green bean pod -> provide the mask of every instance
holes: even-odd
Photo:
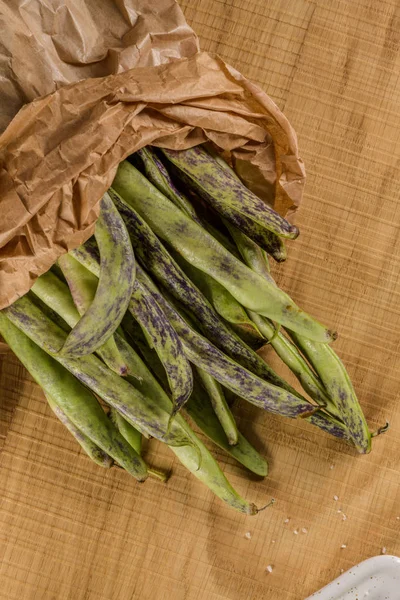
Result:
[[[182,210],[197,223],[208,231],[216,239],[233,254],[238,257],[237,251],[231,240],[216,226],[208,219],[198,214],[199,204],[190,199],[186,196],[176,187],[167,167],[152,146],[147,146],[134,154],[131,158],[134,159],[137,155],[141,160],[133,160],[133,163],[159,191],[172,201],[176,206]]]
[[[270,268],[268,258],[264,250],[260,247],[244,233],[231,224],[225,223],[229,231],[236,244],[239,251],[245,264],[256,272],[264,276],[269,281]],[[283,258],[279,261],[275,255],[274,257],[279,263],[286,258],[286,250]]]
[[[360,453],[368,453],[371,448],[371,436],[364,416],[345,368],[336,354],[327,344],[316,344],[305,336],[299,333],[289,332],[296,344],[305,354],[315,371],[310,370],[306,373],[308,366],[300,354],[292,346],[288,346],[287,340],[282,347],[282,337],[280,333],[271,344],[296,375],[301,377],[301,383],[308,392],[316,401],[325,406],[325,410],[330,413],[331,423],[326,427],[321,427],[329,433],[337,434],[339,428],[340,437],[354,441],[355,445]],[[264,276],[272,285],[276,284],[270,273],[265,271],[260,261],[251,259],[251,255],[247,255],[252,268]],[[312,416],[309,420],[320,426],[321,413]],[[292,360],[296,353],[296,361]]]
[[[346,426],[351,437],[358,451],[363,454],[369,453],[371,449],[371,435],[364,415],[359,403],[350,379],[344,365],[334,351],[326,344],[315,344],[310,340],[305,339],[301,336],[296,336],[291,334],[296,344],[303,352],[319,376],[325,388],[327,393],[338,410],[342,421]]]
[[[179,338],[162,311],[146,288],[137,280],[134,287],[129,307],[130,312],[150,338],[153,346],[159,357],[166,372],[173,399],[172,417],[176,415],[188,399],[192,391],[193,379],[191,367],[185,356],[181,342]]]
[[[244,500],[232,487],[225,477],[214,458],[185,421],[179,412],[175,417],[173,423],[175,427],[180,426],[191,441],[190,445],[170,447],[182,464],[219,497],[232,507],[248,515],[253,515],[257,513],[257,509],[255,505]],[[132,385],[140,389],[142,393],[154,400],[158,406],[167,412],[171,411],[171,401],[156,379],[134,350],[121,338],[117,336],[116,341],[121,353],[141,379],[132,381]],[[247,463],[255,469],[262,470],[261,461],[256,459],[255,454],[250,451],[249,446],[239,438],[239,447],[230,447],[232,455],[237,455],[239,462],[246,461],[244,454],[248,455]],[[221,433],[216,434],[215,422],[213,427],[209,426],[207,435],[215,441],[220,437]],[[223,448],[223,441],[218,444]]]
[[[222,387],[212,376],[201,368],[196,368],[199,379],[208,395],[214,411],[225,433],[229,445],[234,445],[238,443],[238,431],[236,423],[225,398]]]
[[[65,368],[44,351],[27,335],[13,324],[11,319],[12,307],[19,303],[28,307],[28,312],[19,317],[23,319],[24,328],[29,327],[30,318],[29,313],[29,303],[24,296],[11,307],[0,312],[0,331],[11,348],[43,390],[77,428],[107,454],[123,467],[139,481],[144,481],[147,476],[147,467],[141,458],[126,442],[109,420],[94,395]],[[62,332],[59,336],[54,336],[55,344],[66,335]],[[48,333],[51,338],[51,329],[57,326],[52,326],[51,321],[45,320],[49,322]],[[41,312],[35,306],[33,313]],[[120,379],[116,374],[115,379]]]
[[[72,422],[48,393],[44,393],[50,407],[57,417],[74,437],[88,456],[98,465],[105,468],[112,468],[114,460],[107,454],[77,427]]]
[[[191,327],[181,315],[174,302],[167,300],[162,296],[146,274],[137,266],[137,278],[144,285],[148,286],[157,302],[164,312],[181,339],[186,355],[191,362],[207,372],[218,381],[233,392],[254,404],[273,413],[293,418],[310,415],[317,408],[301,397],[295,396],[286,390],[261,379],[232,360]]]
[[[119,431],[124,438],[137,453],[137,454],[141,455],[142,447],[142,435],[140,431],[139,431],[128,422],[122,416],[116,409],[111,407],[110,409],[109,416],[110,420]]]
[[[227,441],[226,434],[222,427],[221,423],[216,415],[206,392],[195,379],[193,393],[186,406],[185,410],[204,434],[219,447],[252,472],[262,477],[266,477],[268,473],[268,464],[239,431],[236,445],[231,446]]]
[[[297,228],[289,223],[267,204],[250,191],[235,174],[231,173],[229,169],[222,168],[217,160],[201,145],[184,150],[176,151],[162,148],[163,153],[179,172],[182,178],[188,182],[204,200],[210,204],[214,209],[251,237],[253,237],[253,231],[252,224],[259,225],[259,231],[264,229],[272,232],[278,236],[293,239],[297,237],[299,233]]]
[[[277,262],[283,262],[287,257],[286,249],[283,241],[279,236],[250,220],[247,225],[247,230],[252,230],[252,236],[251,238],[226,219],[224,219],[224,223],[234,238],[246,264],[250,266],[243,255],[240,247],[241,243],[238,244],[238,240],[233,236],[232,229],[238,234],[240,241],[240,234],[243,236],[244,244],[248,249],[247,251],[259,254],[260,259],[266,250]],[[219,166],[241,181],[233,169],[228,164],[209,144],[203,146]],[[268,258],[264,257],[264,261],[268,264]],[[243,215],[240,216],[243,220]]]
[[[139,150],[133,156],[139,158],[141,162],[143,171],[147,179],[162,193],[189,216],[200,225],[202,224],[192,204],[181,191],[177,189],[166,167],[153,148],[148,146]]]
[[[195,285],[210,303],[218,314],[230,325],[243,341],[248,340],[253,348],[254,345],[257,349],[266,344],[266,340],[262,335],[255,323],[249,318],[247,312],[240,303],[232,296],[228,290],[207,274],[191,265],[176,253],[172,252],[172,256],[177,263]]]
[[[347,427],[343,423],[343,422],[334,417],[323,410],[315,413],[304,419],[323,431],[338,438],[347,442],[352,443],[352,439],[349,433]]]
[[[31,290],[40,300],[61,316],[71,329],[79,321],[80,315],[75,305],[69,290],[67,284],[62,281],[51,271],[50,270],[38,277],[32,287]]]
[[[201,481],[211,489],[215,494],[232,507],[248,515],[253,515],[258,512],[255,505],[246,501],[234,490],[209,452],[180,415],[176,415],[166,435],[159,435],[159,418],[163,411],[164,430],[168,426],[171,403],[139,358],[135,368],[143,380],[142,384],[135,380],[136,384],[147,390],[152,389],[155,401],[150,407],[145,396],[123,379],[104,367],[105,378],[102,383],[106,389],[101,390],[95,381],[100,372],[100,362],[92,355],[76,359],[65,359],[58,356],[56,360],[60,363],[64,362],[73,371],[78,375],[82,373],[74,365],[81,363],[85,364],[86,377],[81,377],[87,385],[91,385],[101,397],[117,408],[116,397],[119,401],[117,406],[127,420],[142,427],[163,441],[166,441],[182,463]],[[0,313],[2,335],[18,355],[21,345],[19,341],[14,345],[3,325],[6,315],[16,321],[21,328],[28,330],[30,335],[38,340],[47,332],[51,340],[44,345],[57,345],[64,334],[47,319],[40,316],[40,311],[24,297]],[[139,399],[138,407],[134,408],[132,399],[135,395]],[[111,381],[107,390],[107,370]],[[13,332],[21,332],[13,326]],[[45,358],[53,360],[44,353]],[[115,394],[111,391],[115,386]],[[94,367],[99,362],[98,369]],[[128,389],[128,394],[124,393]]]
[[[77,358],[63,356],[56,352],[66,337],[65,333],[56,325],[29,299],[29,295],[25,295],[3,311],[8,318],[40,347],[51,355],[80,381],[111,406],[119,410],[126,420],[141,431],[170,445],[183,445],[191,443],[188,437],[176,423],[176,419],[170,422],[170,414],[156,403],[153,399],[146,396],[124,378],[120,377],[93,355],[89,355]]]
[[[245,501],[234,489],[224,475],[215,459],[200,440],[196,438],[197,449],[188,446],[171,448],[181,462],[190,471],[215,494],[231,507],[249,516],[257,514],[258,510],[255,504]],[[200,452],[200,467],[199,464],[198,452]]]
[[[53,272],[49,271],[39,277],[30,290],[44,303],[60,315],[71,328],[77,324],[80,318],[80,315],[66,284],[61,281]],[[113,337],[111,337],[100,347],[95,351],[104,361],[108,367],[120,375],[126,375],[127,368],[117,350]],[[63,258],[69,256],[65,254]],[[79,266],[82,265],[76,261]]]
[[[94,299],[98,285],[98,278],[95,276],[70,254],[65,254],[60,257],[58,261],[64,276],[67,282],[76,307],[81,317],[89,309]],[[118,352],[115,342],[114,336],[112,334],[100,348],[102,358],[110,368],[122,376],[127,375],[127,368]]]
[[[274,326],[261,316],[249,311],[250,316],[258,326],[270,343],[278,355],[294,374],[301,384],[306,393],[315,401],[320,405],[326,407],[329,412],[335,416],[340,418],[340,414],[335,408],[331,400],[327,394],[323,385],[294,344],[292,343],[280,332],[276,333]]]
[[[125,339],[133,349],[138,352],[144,362],[151,367],[152,372],[162,386],[164,390],[168,390],[169,386],[165,370],[155,350],[149,346],[141,328],[135,319],[128,313],[124,317],[122,324],[123,331],[125,335]]]
[[[141,454],[142,442],[142,434],[123,418],[119,412],[112,408],[111,408],[108,416],[124,438],[139,454]],[[167,473],[147,467],[149,476],[157,479],[163,482],[167,481],[168,477]]]
[[[81,356],[90,354],[98,348],[112,335],[119,325],[127,309],[132,292],[135,278],[135,260],[129,236],[125,226],[109,195],[105,194],[101,201],[100,215],[95,227],[95,236],[99,248],[101,260],[101,267],[97,289],[93,301],[69,334],[61,351],[64,356]]]
[[[230,329],[224,323],[204,296],[176,263],[141,216],[115,193],[111,191],[111,195],[127,225],[138,260],[177,300],[182,302],[188,309],[194,312],[202,330],[213,343],[241,365],[268,381],[282,387],[295,394],[298,394],[280,377]],[[93,261],[94,251],[93,245],[90,241],[79,249],[78,259],[91,266]]]
[[[136,168],[124,161],[119,166],[112,188],[147,221],[152,230],[180,253],[187,261],[210,275],[230,291],[230,292],[242,305],[316,341],[324,342],[331,341],[336,336],[296,306],[289,296],[239,261],[201,227],[187,216],[153,186]]]
[[[135,281],[129,306],[129,311],[139,324],[151,348],[155,349],[165,369],[174,401],[172,416],[176,414],[186,402],[192,390],[193,380],[191,368],[184,354],[180,340],[153,298],[139,282]],[[78,249],[73,256],[96,276],[100,271],[96,249],[94,243],[90,243]]]

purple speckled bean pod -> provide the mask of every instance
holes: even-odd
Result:
[[[242,499],[226,479],[219,466],[205,446],[195,434],[179,412],[173,420],[174,424],[179,424],[191,440],[192,445],[170,447],[183,465],[187,468],[219,497],[230,506],[246,514],[252,515],[257,513],[257,509],[254,504],[249,503]],[[139,386],[144,394],[154,399],[158,406],[167,411],[171,409],[171,401],[165,392],[166,386],[159,383],[149,369],[154,366],[154,361],[150,360],[146,365],[129,344],[117,335],[116,340],[120,351],[132,368],[140,377],[141,383],[136,380],[132,382],[135,387]],[[238,448],[232,449],[231,454],[244,464],[252,465],[254,471],[262,475],[266,475],[267,466],[261,457],[256,458],[256,452],[240,435]],[[228,446],[227,442],[223,442],[224,434],[214,414],[214,421],[210,421],[205,434],[222,447]]]
[[[7,309],[0,312],[0,331],[14,352],[50,399],[50,403],[55,403],[72,423],[85,437],[89,439],[137,479],[142,482],[147,476],[147,468],[143,460],[127,443],[107,417],[95,396],[81,383],[61,364],[43,350],[10,320],[7,313],[12,311]],[[29,314],[17,320],[25,325],[31,321]],[[29,307],[29,303],[24,296],[22,304]]]
[[[82,356],[90,354],[106,342],[118,327],[127,309],[135,280],[135,260],[129,236],[123,221],[108,194],[105,194],[101,201],[101,209],[99,218],[96,224],[95,235],[101,258],[101,266],[98,286],[92,303],[68,336],[60,352],[65,356]]]
[[[249,317],[243,306],[234,299],[228,290],[207,274],[194,267],[186,261],[176,252],[170,248],[170,255],[189,278],[193,284],[197,287],[222,319],[222,324],[228,324],[224,328],[229,338],[233,337],[236,343],[240,343],[237,336],[246,344],[245,356],[249,354],[249,347],[258,349],[266,344],[266,340],[262,335],[260,331],[255,324]],[[248,364],[250,369],[251,362],[257,361],[253,354]],[[236,335],[232,336],[232,329]]]
[[[148,286],[155,299],[166,315],[181,339],[186,355],[191,362],[207,372],[223,385],[238,395],[257,406],[273,413],[292,418],[307,416],[316,410],[314,406],[304,399],[295,396],[286,390],[263,380],[239,365],[227,356],[191,327],[179,313],[175,303],[167,299],[159,292],[146,274],[137,266],[137,278],[144,285]]]
[[[249,190],[230,170],[222,168],[215,159],[203,146],[199,145],[185,150],[178,151],[166,149],[162,149],[163,153],[179,172],[182,177],[192,186],[199,195],[222,215],[252,238],[253,231],[252,223],[259,225],[258,234],[261,234],[263,228],[285,238],[295,239],[299,233],[298,229],[283,218],[273,209]]]
[[[269,231],[252,220],[242,214],[238,219],[238,215],[234,214],[230,224],[227,219],[223,219],[224,223],[237,243],[236,237],[243,237],[245,246],[247,246],[247,250],[257,254],[263,252],[262,248],[278,262],[283,262],[287,257],[286,248],[282,239],[277,235],[271,231]],[[236,173],[218,153],[208,144],[203,146],[221,168],[229,173],[240,181]],[[251,239],[237,227],[232,223],[240,223],[240,219],[246,230],[251,232]],[[238,248],[243,257],[245,263],[249,265],[242,251],[240,242]],[[234,230],[238,236],[233,235]],[[259,258],[262,258],[262,254]]]
[[[131,206],[136,210],[158,236],[173,247],[189,262],[215,279],[229,291],[235,299],[245,307],[265,316],[286,327],[318,342],[330,342],[336,335],[299,308],[287,294],[250,269],[235,257],[213,237],[177,207],[146,179],[136,168],[124,160],[119,166],[112,187]]]
[[[288,331],[296,345],[290,344],[282,334],[278,334],[273,346],[281,358],[298,378],[305,389],[314,400],[325,405],[325,410],[329,415],[329,423],[321,424],[321,417],[323,413],[317,413],[309,418],[311,422],[327,432],[347,440],[353,440],[360,453],[368,453],[371,448],[371,435],[363,413],[358,401],[349,377],[343,364],[329,345],[315,343],[305,336]],[[272,284],[276,284],[270,273],[266,270],[265,265],[258,255],[252,251],[251,247],[246,247],[246,241],[242,235],[231,231],[233,237],[237,239],[239,247],[247,264]],[[249,311],[249,313],[262,330],[262,324],[270,330],[272,325],[266,320]],[[313,372],[297,349],[298,346],[306,356],[314,370]]]
[[[111,371],[93,355],[69,359],[55,356],[56,361],[63,365],[88,387],[92,389],[111,406],[119,411],[128,422],[169,445],[183,465],[187,468],[214,493],[231,507],[247,515],[255,515],[258,511],[256,506],[242,498],[231,485],[210,452],[197,437],[179,413],[171,422],[170,417],[171,402],[144,364],[134,352],[130,350],[129,357],[134,363],[133,370],[138,373],[141,383],[134,379],[133,386]],[[7,316],[16,325],[13,329],[20,333],[19,329],[26,332],[28,337],[37,341],[40,346],[54,349],[65,336],[64,332],[54,324],[25,296],[17,301],[10,307],[0,312],[0,325],[3,319],[8,322]],[[120,350],[124,351],[125,341],[117,336]],[[144,393],[138,390],[136,386],[140,386]]]
[[[166,167],[155,151],[150,147],[144,147],[133,155],[133,158],[138,157],[142,165],[142,169],[148,180],[177,206],[184,211],[195,221],[202,226],[203,225],[190,201],[184,195],[181,191],[177,189]]]
[[[323,431],[333,436],[351,443],[352,439],[348,432],[346,427],[339,421],[330,415],[327,414],[323,411],[319,411],[309,416],[305,420],[316,426]]]
[[[232,228],[233,227],[245,235],[262,249],[263,249],[278,263],[286,261],[287,253],[284,243],[280,237],[274,233],[263,228],[258,223],[254,223],[250,218],[240,215],[239,219],[234,212],[229,220]],[[227,223],[228,217],[224,214],[224,222]]]
[[[151,294],[136,280],[133,287],[131,299],[128,307],[131,314],[140,325],[147,338],[151,343],[158,355],[166,373],[174,402],[172,417],[181,409],[191,394],[193,382],[193,377],[191,367],[185,356],[180,339],[166,318],[164,313],[157,304]],[[74,253],[74,257],[95,275],[99,273],[98,252],[92,240],[88,243],[81,247]]]
[[[197,320],[209,339],[213,343],[241,365],[267,381],[284,388],[296,396],[297,392],[272,370],[262,358],[252,350],[233,332],[222,321],[208,301],[177,264],[147,224],[134,209],[127,204],[118,194],[110,189],[110,194],[126,223],[138,261],[179,301],[196,315]],[[88,264],[93,260],[95,250],[90,242],[85,255],[86,243],[80,250],[80,259]]]
[[[193,199],[193,190],[191,190],[191,197],[184,195],[181,190],[177,188],[170,174],[166,165],[160,156],[160,152],[150,146],[147,146],[129,157],[129,161],[142,172],[151,183],[177,206],[196,222],[205,229],[226,248],[234,255],[239,258],[236,247],[229,238],[219,227],[214,224],[203,214],[198,214],[200,207],[198,196]],[[215,221],[216,213],[211,209]],[[202,206],[200,212],[204,212],[204,206]],[[165,163],[169,162],[164,157]]]
[[[150,292],[140,282],[136,280],[129,306],[129,311],[150,339],[166,372],[173,399],[173,406],[172,417],[176,414],[188,400],[192,391],[193,383],[193,376],[190,364],[186,358],[180,339]]]
[[[179,313],[176,304],[161,295],[152,281],[138,265],[138,279],[151,290],[159,304],[165,312],[176,330],[182,337],[183,344],[188,357],[192,362],[205,370],[226,387],[246,400],[264,409],[274,413],[295,418],[297,416],[317,426],[324,431],[334,436],[348,441],[350,439],[346,428],[341,422],[306,401],[264,381],[237,365],[211,344],[191,327]]]
[[[77,309],[67,284],[51,271],[48,271],[40,276],[35,282],[31,290],[42,302],[58,314],[72,328],[79,322],[80,314]],[[101,346],[96,350],[96,354],[101,357],[108,366],[117,373],[121,375],[126,375],[127,368],[118,352],[113,335]],[[61,256],[63,265],[66,261],[76,260],[68,254]],[[75,261],[79,267],[84,268],[78,261]],[[79,284],[83,283],[81,278]],[[97,281],[94,289],[95,290],[97,286]],[[93,300],[94,291],[91,297]],[[93,277],[92,273],[88,274]]]
[[[68,252],[75,258],[93,274],[99,277],[100,271],[100,256],[98,247],[94,235],[82,245]]]
[[[109,369],[103,362],[93,355],[78,357],[65,357],[60,355],[57,350],[66,338],[65,332],[48,318],[30,299],[29,294],[27,294],[2,311],[13,324],[26,334],[35,343],[69,371],[80,381],[111,406],[119,410],[126,420],[141,431],[172,446],[179,446],[191,443],[189,438],[178,424],[176,418],[170,422],[170,414],[154,400],[141,393],[138,389]]]
[[[352,439],[358,451],[363,454],[369,453],[371,449],[371,435],[364,415],[360,406],[349,376],[343,364],[332,348],[326,344],[316,344],[302,337],[291,334],[293,339],[296,344],[302,351],[320,378],[324,386],[327,393],[337,408],[341,418],[348,430],[349,435]]]
[[[175,185],[166,166],[154,149],[148,146],[135,153],[129,160],[143,173],[153,185],[176,205],[188,214],[191,218],[208,231],[226,248],[238,258],[240,257],[234,245],[224,233],[204,218],[200,219],[193,204]],[[218,313],[251,348],[258,349],[265,344],[265,340],[252,322],[247,316],[245,309],[233,297],[228,290],[208,275],[196,269],[198,275],[204,282],[208,295],[196,280],[195,283],[202,291]],[[263,230],[270,235],[274,246],[284,250],[283,242],[276,235]],[[263,252],[256,244],[252,242],[259,252]],[[284,260],[281,252],[280,257]],[[179,263],[175,255],[175,259]]]

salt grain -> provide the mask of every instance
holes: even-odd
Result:
[[[342,512],[342,509],[338,509],[337,512],[340,513]]]
[[[270,565],[269,564],[266,568],[266,570],[268,573],[272,573],[273,569],[274,568]]]
[[[251,537],[252,537],[250,532],[246,532],[244,537],[247,539],[251,539]]]
[[[348,520],[347,519],[347,514],[346,516],[343,512],[342,519],[344,521]]]
[[[341,549],[343,549],[347,548],[347,545],[346,544],[342,544],[341,547]]]
[[[296,535],[298,535],[299,531],[296,529],[292,532]]]
[[[334,495],[333,498],[335,501],[338,501],[339,497],[336,495]]]
[[[277,540],[272,540],[273,545],[276,541]]]
[[[334,466],[335,465],[331,465],[330,468],[330,470],[333,470]]]
[[[381,554],[386,554],[386,547],[382,547],[381,552]]]
[[[289,523],[290,519],[288,517],[286,520],[285,518],[284,524],[285,524]]]
[[[399,520],[400,520],[400,516],[397,516],[396,519]]]
[[[305,528],[303,528],[301,529],[302,533],[306,534],[307,533],[307,529]]]

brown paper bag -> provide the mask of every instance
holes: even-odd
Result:
[[[0,308],[7,306],[29,290],[36,277],[47,270],[62,253],[82,243],[92,235],[101,197],[112,181],[119,162],[144,145],[182,149],[210,140],[220,149],[230,151],[237,171],[247,186],[283,214],[294,211],[300,202],[305,178],[303,164],[298,155],[296,135],[287,120],[267,95],[219,58],[198,51],[197,37],[187,25],[177,4],[172,0],[68,0],[60,4],[59,0],[33,0],[27,4],[22,0],[1,0],[0,13],[4,34],[0,50],[2,86],[0,123],[4,128],[10,118],[14,117],[0,138]]]

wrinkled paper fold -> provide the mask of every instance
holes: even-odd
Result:
[[[36,277],[47,270],[61,254],[85,241],[93,233],[101,196],[111,183],[119,162],[145,145],[182,149],[210,140],[220,149],[230,151],[237,172],[252,190],[283,214],[294,211],[300,202],[305,178],[303,164],[298,155],[296,136],[288,121],[267,95],[219,58],[199,51],[196,36],[186,23],[178,5],[171,0],[153,1],[131,0],[84,2],[69,0],[60,8],[56,0],[0,2],[0,14],[6,33],[2,42],[2,100],[1,125],[14,116],[0,138],[0,308],[7,306],[29,290]]]

